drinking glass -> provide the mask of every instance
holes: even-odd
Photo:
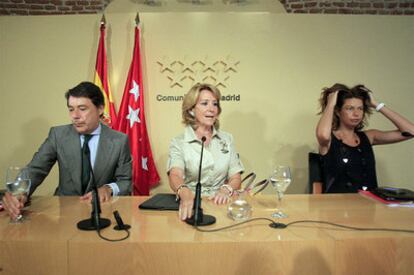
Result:
[[[276,191],[278,199],[278,207],[276,210],[272,215],[273,218],[287,218],[285,217],[289,216],[280,209],[282,204],[282,199],[287,188],[290,184],[292,179],[291,174],[290,168],[287,166],[277,166],[274,170],[269,179],[273,187]]]
[[[236,221],[242,221],[246,220],[250,218],[252,214],[252,207],[248,201],[249,193],[252,189],[252,185],[256,177],[256,173],[250,173],[241,181],[241,185],[239,190],[235,190],[237,196],[234,196],[232,200],[234,200],[229,204],[228,209],[228,217]]]
[[[23,168],[16,166],[12,166],[7,169],[6,176],[6,190],[14,196],[20,201],[23,197],[29,193],[31,182],[28,172],[27,168]],[[17,223],[21,222],[25,219],[21,213],[15,219],[11,219],[11,223]]]
[[[250,218],[252,214],[252,208],[246,198],[248,195],[248,193],[244,191],[240,192],[238,192],[238,194],[234,200],[229,204],[228,209],[228,217],[236,221],[242,221],[246,220]]]

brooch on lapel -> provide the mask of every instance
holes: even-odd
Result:
[[[221,148],[221,152],[225,154],[229,152],[228,148],[228,144],[224,141],[222,141],[220,142]]]

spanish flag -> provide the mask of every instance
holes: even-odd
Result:
[[[105,45],[105,17],[103,16],[101,21],[100,28],[100,36],[97,54],[96,63],[96,69],[94,83],[100,88],[103,93],[105,101],[105,106],[104,113],[102,118],[102,122],[107,125],[113,129],[116,129],[117,125],[117,117],[113,100],[112,95],[109,84],[107,72],[107,61]]]

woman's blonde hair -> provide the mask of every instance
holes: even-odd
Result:
[[[206,90],[211,92],[217,101],[218,115],[222,112],[221,108],[220,103],[221,94],[219,90],[216,86],[210,84],[202,83],[198,83],[193,86],[187,93],[184,97],[182,105],[182,117],[184,125],[190,125],[194,130],[196,126],[196,121],[195,116],[190,114],[190,112],[196,105],[200,95],[201,91]],[[215,129],[219,129],[219,121],[217,118],[214,124]]]

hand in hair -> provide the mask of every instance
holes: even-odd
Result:
[[[331,92],[327,95],[327,106],[335,107],[335,104],[336,106],[339,90],[336,90]]]
[[[333,108],[334,108],[337,103],[338,99],[338,95],[340,91],[349,91],[348,87],[342,84],[338,83],[337,83],[332,86],[328,88],[324,88],[321,94],[321,96],[319,100],[321,108],[321,110],[319,114],[322,114],[325,110],[325,108],[329,106]]]
[[[369,99],[368,103],[369,107],[370,107],[377,108],[375,107],[379,104],[378,103],[375,99],[371,90],[367,88],[363,85],[358,85],[353,89],[358,89],[360,92],[365,93],[367,94]]]

